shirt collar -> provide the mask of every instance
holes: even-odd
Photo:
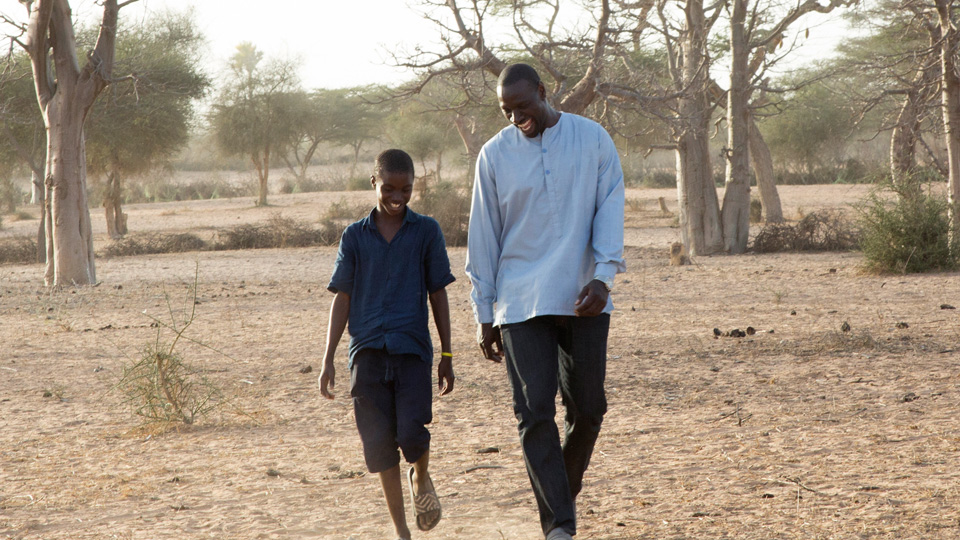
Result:
[[[550,127],[546,128],[542,134],[541,133],[542,141],[552,137],[560,131],[561,124],[564,123],[566,114],[561,113],[558,119],[557,123]]]
[[[375,206],[368,215],[368,216],[363,219],[363,226],[375,231],[378,230],[376,226],[374,215],[377,209]],[[421,216],[415,212],[408,206],[406,208],[403,224],[418,222]]]

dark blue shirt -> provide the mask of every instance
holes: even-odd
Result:
[[[428,295],[442,289],[455,280],[451,272],[442,231],[435,219],[417,214],[407,207],[401,227],[389,244],[377,229],[373,212],[367,217],[348,226],[342,236],[334,269],[328,288],[331,292],[342,292],[350,296],[348,330],[351,336],[349,354],[351,366],[357,351],[365,348],[386,349],[389,354],[415,354],[432,363],[433,351],[428,325]]]

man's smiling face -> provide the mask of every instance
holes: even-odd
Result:
[[[524,79],[505,86],[498,86],[498,99],[501,110],[506,119],[520,130],[525,136],[533,138],[543,133],[547,126],[550,109],[546,101],[543,84],[535,85]]]

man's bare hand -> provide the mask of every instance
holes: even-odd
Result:
[[[575,303],[575,312],[578,317],[590,317],[600,315],[606,306],[609,294],[603,283],[598,280],[592,280],[582,289]]]
[[[503,348],[501,334],[499,327],[495,327],[490,323],[480,323],[477,329],[477,341],[484,358],[500,364],[503,358]]]

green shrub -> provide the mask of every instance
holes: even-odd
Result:
[[[371,190],[370,176],[359,176],[351,175],[349,171],[345,170],[334,170],[325,172],[319,183],[322,191],[360,191]]]
[[[190,233],[159,234],[155,233],[135,234],[112,242],[97,252],[98,256],[114,257],[210,250],[232,250],[306,247],[337,244],[345,226],[343,222],[330,219],[322,220],[319,227],[313,227],[307,223],[275,214],[264,224],[246,224],[219,230],[215,241],[209,243]],[[0,262],[34,262],[36,244],[25,238],[14,241],[0,241]]]
[[[946,197],[932,193],[928,188],[914,191],[898,188],[890,184],[886,184],[873,192],[857,206],[862,234],[860,243],[868,270],[879,272],[914,273],[953,270],[957,268],[960,261],[960,242],[957,234],[951,234],[951,225]],[[895,197],[883,197],[884,192],[893,193]]]

